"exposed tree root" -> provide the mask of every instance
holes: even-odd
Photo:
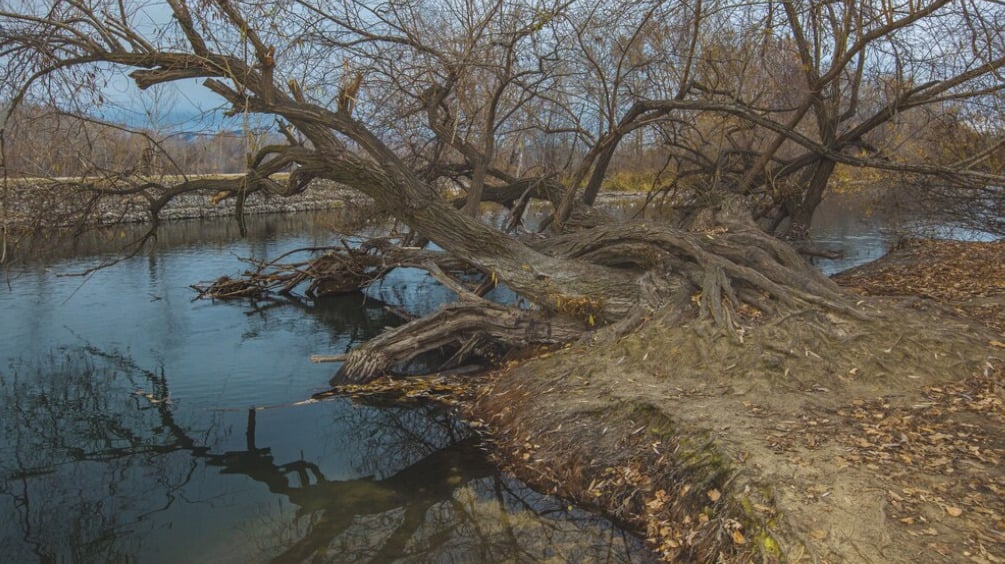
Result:
[[[722,327],[732,331],[736,328],[737,312],[768,314],[814,306],[854,318],[864,318],[867,314],[853,305],[836,285],[813,268],[791,247],[751,226],[731,221],[709,231],[692,232],[669,229],[644,223],[623,223],[604,226],[547,240],[540,244],[543,251],[609,265],[647,269],[668,281],[674,274],[679,278],[671,284],[677,288],[689,285],[696,291],[695,300],[701,315],[710,315]],[[657,308],[668,306],[667,302],[658,300],[647,305]]]
[[[508,347],[523,347],[533,345],[551,345],[568,342],[580,336],[586,328],[571,318],[563,317],[548,317],[539,311],[519,309],[482,301],[478,303],[463,301],[444,308],[433,314],[387,331],[349,352],[345,357],[343,365],[331,381],[332,385],[351,383],[364,383],[388,372],[392,367],[407,363],[425,353],[441,349],[458,349],[452,360],[459,363],[472,354],[492,349],[495,344],[502,344]]]

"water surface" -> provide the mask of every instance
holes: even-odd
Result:
[[[296,405],[325,386],[334,366],[310,364],[310,354],[343,352],[397,321],[376,298],[417,311],[432,309],[450,294],[416,270],[399,272],[367,297],[357,295],[313,301],[197,302],[188,285],[245,269],[239,257],[272,257],[289,249],[333,243],[323,215],[251,217],[251,237],[236,240],[236,226],[223,220],[182,222],[165,226],[156,249],[83,278],[62,276],[97,264],[106,245],[133,236],[129,229],[94,237],[72,249],[50,248],[47,258],[23,264],[8,273],[10,285],[0,290],[0,549],[4,562],[325,562],[647,561],[642,543],[609,523],[561,500],[540,495],[488,464],[477,440],[448,414],[432,408],[381,408],[358,406],[342,399]]]
[[[114,246],[137,235],[139,227],[93,233],[72,246],[46,242],[37,248],[42,257],[9,270],[0,292],[0,552],[5,562],[298,562],[305,561],[356,562],[645,561],[649,557],[639,542],[608,522],[559,500],[538,494],[489,466],[476,440],[448,414],[433,409],[368,408],[340,400],[297,405],[324,386],[335,367],[309,363],[309,355],[341,353],[399,320],[384,309],[382,301],[422,314],[435,308],[451,295],[426,275],[412,269],[397,272],[367,294],[326,299],[215,303],[195,300],[189,285],[246,269],[239,257],[269,258],[294,248],[332,244],[333,214],[250,217],[251,236],[240,240],[235,222],[220,220],[170,223],[161,230],[157,248],[85,277],[63,276],[99,264]],[[817,262],[824,272],[833,273],[882,256],[899,235],[886,218],[846,208],[824,206],[814,222],[813,237],[819,243],[845,251],[843,260]]]

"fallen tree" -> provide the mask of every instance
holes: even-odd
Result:
[[[872,42],[895,43],[918,22],[973,22],[969,8],[946,2],[824,14],[832,5],[802,11],[783,1],[795,48],[766,44],[784,72],[795,59],[807,73],[797,100],[779,100],[767,110],[755,102],[773,91],[742,91],[739,74],[719,65],[714,52],[733,45],[716,43],[700,3],[680,13],[665,14],[663,2],[598,4],[581,13],[579,3],[492,3],[485,16],[410,3],[288,3],[279,7],[223,0],[195,5],[171,0],[168,32],[146,38],[143,9],[110,2],[97,8],[67,1],[42,14],[0,9],[0,37],[11,62],[4,79],[16,106],[51,81],[122,68],[140,89],[194,78],[225,102],[230,115],[274,117],[282,141],[250,149],[244,178],[184,181],[148,203],[153,217],[171,194],[198,187],[241,202],[250,189],[293,195],[315,178],[333,181],[369,196],[378,211],[404,224],[406,234],[327,249],[307,259],[258,263],[243,278],[223,278],[199,288],[205,297],[244,297],[301,290],[309,295],[358,290],[398,267],[423,268],[458,295],[457,303],[388,331],[344,355],[334,383],[367,383],[433,350],[446,350],[453,365],[498,358],[513,348],[574,345],[580,369],[617,351],[641,370],[665,370],[667,379],[711,373],[763,381],[824,382],[871,362],[890,373],[885,349],[897,350],[896,364],[931,378],[945,370],[968,371],[983,360],[986,335],[948,331],[912,310],[850,296],[805,262],[794,248],[774,235],[781,218],[805,225],[837,164],[954,178],[964,185],[1002,180],[978,160],[961,165],[893,162],[864,139],[906,109],[998,94],[1002,56],[980,56],[957,74],[913,87],[911,77],[896,77],[894,92],[864,111],[858,98]],[[622,139],[652,129],[668,140],[675,179],[702,178],[675,200],[688,208],[671,222],[611,219],[591,206]],[[565,166],[523,167],[522,133],[564,146]],[[706,548],[744,554],[733,506],[729,517],[705,522],[731,533],[709,535]],[[652,53],[668,32],[682,44],[683,73],[658,65]],[[530,197],[547,200],[554,210],[539,233],[518,229]],[[483,222],[476,212],[488,200],[509,208],[508,230]],[[811,43],[823,33],[843,48],[830,69]],[[899,330],[917,332],[919,347],[900,347],[875,337]],[[515,305],[488,301],[485,292],[501,283],[521,298]],[[591,35],[605,14],[618,43]],[[771,29],[775,16],[770,4],[748,8]],[[709,471],[718,487],[726,488],[723,465],[696,465]],[[538,361],[554,380],[573,376],[550,361]],[[640,95],[636,89],[668,73],[671,82]],[[817,137],[804,134],[806,114],[816,118]],[[607,373],[604,393],[613,393],[620,382]],[[583,116],[582,105],[598,110],[596,124]],[[631,409],[664,410],[655,400]],[[669,16],[684,14],[683,25],[672,26]],[[654,544],[673,548],[657,531]],[[690,450],[716,458],[714,448]],[[324,91],[339,76],[338,93]],[[462,203],[446,190],[462,188]],[[604,92],[591,96],[595,77]],[[675,453],[662,463],[683,463]]]

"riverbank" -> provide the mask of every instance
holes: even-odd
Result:
[[[10,180],[7,187],[8,214],[4,216],[0,206],[0,216],[6,217],[10,225],[17,227],[25,226],[62,227],[75,224],[83,219],[87,224],[97,226],[150,221],[149,202],[145,196],[135,194],[95,196],[80,187],[80,181],[75,179],[34,180]],[[243,214],[252,215],[326,210],[342,207],[348,202],[358,202],[365,198],[357,192],[331,181],[316,178],[302,193],[287,197],[278,196],[262,191],[250,194],[244,204]],[[172,198],[159,213],[160,220],[203,219],[236,215],[236,198],[217,200],[213,190],[180,194]],[[149,196],[156,197],[170,188],[149,188]],[[167,187],[171,187],[172,181],[158,180]],[[238,178],[237,174],[220,178]]]
[[[1004,280],[1005,244],[925,243],[901,246],[888,257],[838,279],[854,292],[882,294],[863,298],[876,313],[894,312],[869,335],[851,335],[836,348],[881,343],[880,352],[850,367],[833,362],[828,351],[790,350],[773,339],[769,327],[747,336],[748,345],[728,365],[711,359],[737,347],[694,351],[692,333],[715,330],[699,320],[675,329],[654,322],[613,344],[583,345],[546,353],[498,371],[466,413],[495,443],[496,462],[543,491],[558,494],[617,518],[643,534],[656,552],[667,561],[1005,562],[1005,401],[1002,309],[988,309],[975,321],[968,299],[979,299],[976,306],[1005,298]],[[930,358],[922,371],[897,352],[923,350],[958,351]],[[895,316],[907,307],[915,324],[932,330],[914,333]],[[776,371],[748,369],[764,361],[765,355],[778,355]],[[703,357],[722,371],[684,369]],[[987,354],[977,358],[969,355],[984,342]],[[957,245],[980,245],[965,253]]]
[[[80,179],[17,179],[9,180],[0,199],[0,214],[12,228],[55,227],[76,227],[81,220],[88,226],[105,226],[126,223],[142,223],[150,221],[148,196],[155,198],[170,190],[172,185],[184,179],[180,177],[149,180],[164,186],[147,188],[145,194],[105,194],[98,196],[82,188]],[[326,179],[314,179],[302,193],[287,197],[280,196],[261,191],[250,194],[244,203],[243,214],[250,215],[292,213],[338,209],[348,204],[362,205],[372,200],[357,191]],[[175,195],[158,213],[161,221],[231,217],[237,213],[237,198],[216,199],[216,190],[209,189]],[[600,200],[610,204],[641,201],[645,197],[644,193],[625,192],[601,195]],[[228,179],[240,178],[242,175],[217,175],[191,178],[201,180],[213,178]],[[118,186],[122,190],[148,180],[137,177],[130,186]]]

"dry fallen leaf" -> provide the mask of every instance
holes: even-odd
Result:
[[[721,492],[717,489],[713,489],[708,491],[706,495],[707,495],[709,499],[713,502],[715,502],[719,500],[721,496]]]
[[[827,532],[821,529],[817,529],[810,532],[810,534],[814,539],[818,540],[822,540],[827,537]]]
[[[953,517],[959,517],[964,512],[960,508],[953,506],[947,506],[945,509],[946,513]]]
[[[744,544],[746,541],[744,536],[740,530],[734,530],[732,534],[733,542],[736,544]]]

